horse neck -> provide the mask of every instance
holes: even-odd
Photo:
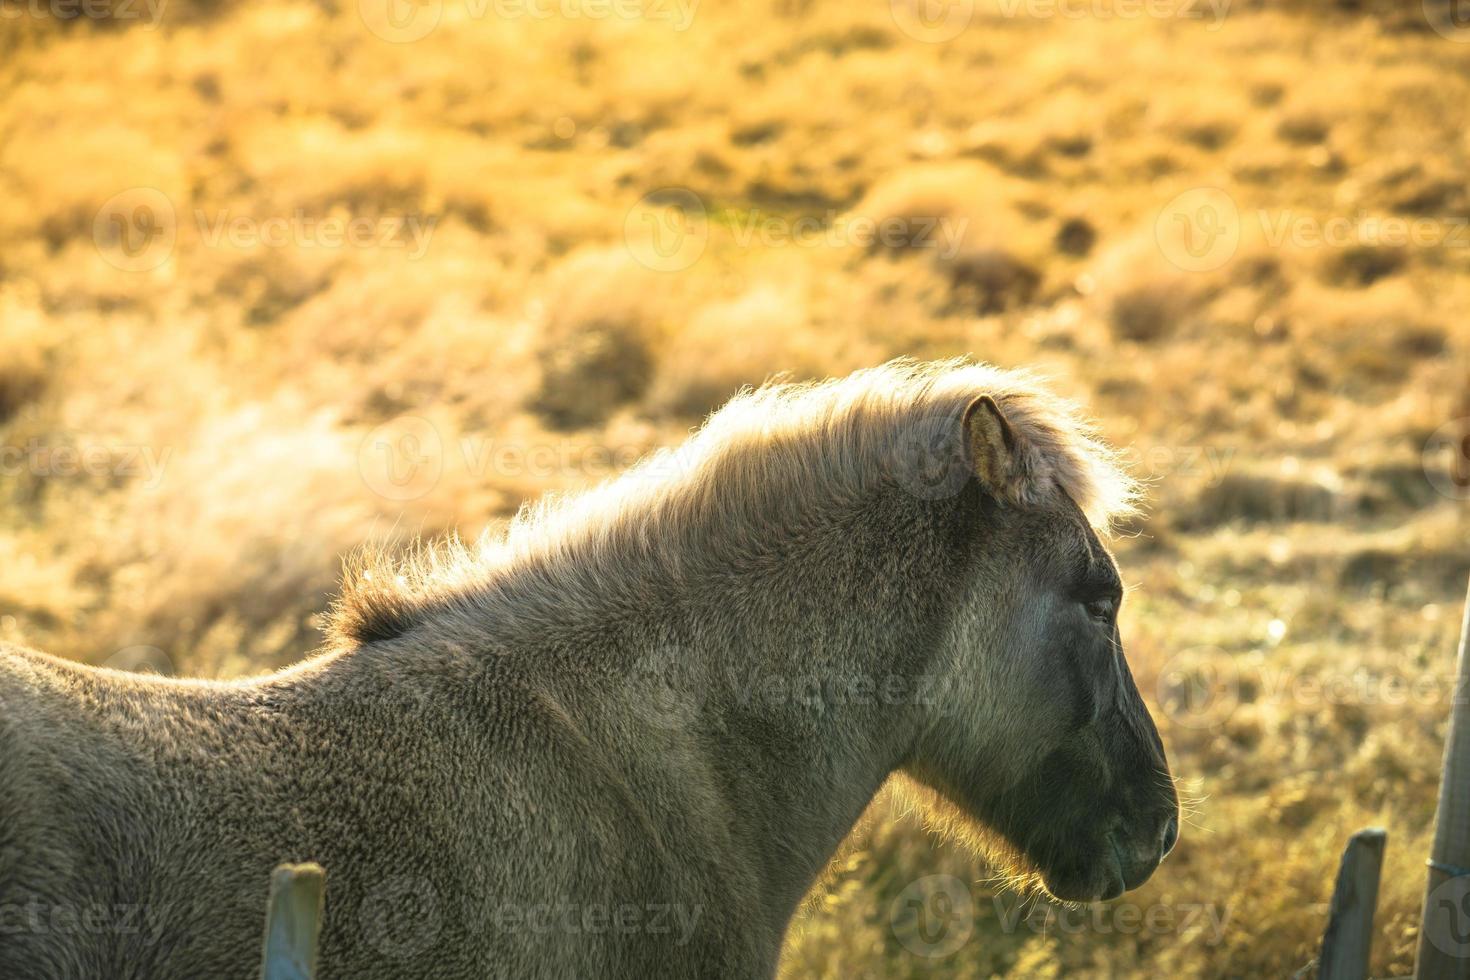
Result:
[[[571,685],[618,766],[666,784],[671,798],[687,797],[699,785],[707,816],[728,833],[778,932],[883,783],[904,762],[926,719],[926,700],[935,693],[926,658],[945,622],[955,551],[940,529],[956,523],[936,516],[936,504],[898,497],[835,502],[822,513],[779,510],[733,534],[707,514],[678,526],[626,522],[607,534],[576,540],[521,565],[497,585],[489,607],[496,635],[535,654],[533,670],[554,687]],[[555,656],[540,664],[546,650],[563,651],[569,663]],[[649,745],[677,745],[677,750],[650,753]]]
[[[698,726],[714,734],[715,755],[707,761],[745,821],[736,831],[759,870],[773,915],[789,916],[889,775],[902,765],[926,718],[926,702],[936,694],[924,649],[941,630],[946,604],[944,551],[933,532],[888,510],[868,508],[838,515],[822,524],[752,549],[745,560],[689,584],[679,623],[687,633],[691,666],[671,676],[695,702]],[[894,533],[907,525],[909,532],[899,541]]]

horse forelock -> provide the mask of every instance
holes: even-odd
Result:
[[[715,543],[737,549],[757,543],[786,517],[846,504],[877,486],[918,425],[932,420],[958,421],[970,401],[988,393],[1001,408],[1018,437],[1022,505],[1043,506],[1059,491],[1071,499],[1099,532],[1136,510],[1137,486],[1073,403],[1053,394],[1037,376],[959,359],[930,362],[901,359],[839,379],[807,383],[773,383],[739,393],[680,446],[659,451],[610,481],[580,494],[550,495],[521,508],[504,532],[469,545],[456,538],[418,546],[405,556],[369,549],[350,559],[330,620],[330,635],[338,642],[366,643],[402,635],[417,626],[431,609],[485,607],[501,578],[529,566],[537,569],[562,603],[577,603],[580,589],[611,585],[636,562],[674,570]]]

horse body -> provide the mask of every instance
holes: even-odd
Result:
[[[322,958],[326,977],[646,976],[673,969],[693,975],[756,975],[780,936],[767,936],[758,959],[749,934],[724,936],[739,874],[681,875],[664,843],[673,822],[638,801],[590,726],[578,723],[552,692],[520,678],[439,674],[376,664],[372,670],[350,669],[351,657],[257,684],[205,686],[106,676],[12,647],[0,655],[0,674],[27,678],[19,710],[10,710],[0,775],[11,801],[0,822],[0,975],[9,978],[244,977],[257,975],[268,875],[278,862],[314,860],[330,869]],[[698,827],[684,819],[679,846],[699,844]],[[17,704],[7,683],[3,704]]]
[[[685,455],[664,457],[581,499],[527,514],[490,553],[435,551],[408,568],[372,562],[347,582],[326,653],[273,676],[237,682],[177,681],[85,668],[17,648],[0,649],[0,977],[250,977],[257,969],[269,871],[280,862],[318,861],[329,872],[321,970],[325,977],[771,977],[794,908],[885,779],[903,771],[976,821],[1065,899],[1107,897],[1144,879],[1170,845],[1176,805],[1159,745],[1110,628],[1080,610],[1117,590],[1116,571],[1088,525],[1124,499],[1104,456],[1053,399],[1005,372],[950,365],[895,365],[816,389],[763,389],[716,415]]]

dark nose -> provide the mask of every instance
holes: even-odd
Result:
[[[1173,849],[1178,839],[1178,819],[1177,814],[1171,814],[1167,820],[1162,832],[1160,860],[1168,856]]]

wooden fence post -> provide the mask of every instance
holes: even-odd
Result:
[[[1436,827],[1421,921],[1415,976],[1418,980],[1470,980],[1470,878],[1470,709],[1463,703],[1470,686],[1470,598],[1468,595],[1462,626],[1438,800]]]
[[[1324,935],[1318,970],[1318,980],[1367,980],[1372,939],[1372,929],[1386,835],[1382,829],[1370,828],[1355,833],[1349,840],[1344,850],[1331,902],[1328,924]]]
[[[272,872],[262,963],[262,980],[315,980],[317,971],[318,943],[321,926],[326,874],[320,865],[310,864],[281,865]]]

